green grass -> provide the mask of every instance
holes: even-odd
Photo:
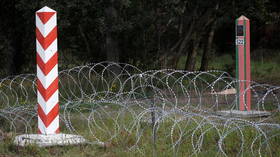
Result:
[[[271,56],[268,51],[263,54],[267,54],[263,57],[261,56],[257,56],[254,54],[252,54],[256,52],[251,52],[251,72],[252,80],[262,83],[272,84],[279,85],[280,83],[280,72],[279,74],[280,69],[279,62],[280,58],[280,54],[278,53],[273,53],[277,55]],[[215,69],[225,71],[229,73],[234,77],[235,75],[235,57],[232,56],[228,54],[224,54],[226,55],[216,56],[212,58],[209,64],[209,69]],[[179,61],[178,65],[178,69],[184,69],[185,62],[186,60],[186,56],[182,56]],[[195,69],[197,70],[200,68],[200,64],[201,58],[202,57],[198,56],[196,65]]]
[[[160,157],[179,156],[177,157],[194,155],[192,154],[197,150],[197,157],[222,156],[224,155],[218,151],[218,142],[221,136],[228,134],[225,138],[222,146],[227,155],[231,157],[240,156],[253,156],[251,152],[251,145],[254,140],[259,134],[256,129],[240,122],[233,123],[227,127],[219,126],[218,130],[214,128],[205,120],[199,117],[194,116],[192,120],[191,119],[178,122],[177,125],[174,125],[174,119],[178,119],[182,117],[179,115],[170,115],[170,117],[165,119],[158,127],[155,144],[153,144],[152,128],[151,125],[143,122],[138,123],[135,127],[127,127],[135,121],[135,116],[126,112],[117,118],[116,113],[106,114],[101,112],[101,117],[95,115],[96,124],[91,127],[92,131],[96,137],[103,141],[106,141],[106,147],[102,147],[97,145],[93,145],[63,146],[65,147],[58,146],[54,147],[40,148],[34,145],[28,146],[23,148],[15,146],[12,142],[15,134],[11,134],[4,139],[4,141],[0,142],[0,156],[11,157],[23,156],[30,157],[97,157],[124,157],[141,156],[150,157],[155,156]],[[269,141],[269,145],[264,144],[264,137],[259,137],[253,146],[255,155],[259,152],[255,151],[260,147],[262,156],[280,156],[279,142],[280,142],[279,130],[274,129],[268,128],[262,128],[266,131],[270,131],[269,137],[272,137]],[[94,138],[89,131],[86,120],[80,115],[74,112],[71,120],[79,135],[80,134],[90,141],[94,141]],[[183,134],[180,144],[173,148],[172,146],[175,141],[179,140],[180,134]],[[238,130],[232,130],[237,123],[241,127],[242,133]],[[108,141],[110,134],[116,132],[117,132],[117,136]],[[241,154],[240,152],[241,142],[243,138],[245,142]],[[64,125],[62,125],[62,133],[68,133]],[[97,125],[102,126],[103,129],[107,127],[107,130],[98,129]],[[278,114],[273,121],[275,122],[280,119]],[[138,143],[134,149],[130,149],[138,140]],[[198,125],[193,120],[196,120],[202,126],[198,128]],[[201,150],[196,149],[199,144],[201,144]],[[128,130],[124,130],[124,124],[127,128],[131,128]],[[196,141],[193,149],[192,141]],[[140,133],[142,135],[140,139],[137,138]],[[86,117],[91,113],[84,113]],[[117,120],[119,125],[116,125],[115,120]],[[274,137],[271,135],[278,135]],[[114,110],[118,110],[116,107]]]

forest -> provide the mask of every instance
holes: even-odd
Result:
[[[251,27],[251,57],[253,61],[253,75],[260,78],[279,69],[280,53],[280,0],[213,0],[209,1],[201,0],[163,0],[159,1],[151,0],[0,0],[0,78],[23,73],[32,73],[36,72],[35,27],[35,12],[41,8],[47,6],[57,11],[58,25],[59,69],[66,69],[74,66],[105,61],[128,63],[144,69],[153,69],[168,68],[190,70],[188,71],[199,70],[219,69],[227,71],[233,75],[235,71],[235,21],[239,16],[244,15],[250,19]],[[271,64],[266,69],[265,63]]]

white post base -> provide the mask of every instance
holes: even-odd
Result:
[[[242,118],[253,118],[262,117],[266,117],[271,115],[271,113],[266,111],[258,111],[254,110],[248,111],[232,110],[225,110],[221,111],[217,111],[216,113],[221,116],[235,117]]]
[[[86,141],[82,136],[69,134],[51,134],[47,135],[41,134],[25,134],[17,136],[16,136],[14,140],[14,144],[18,145],[23,147],[29,145],[36,145],[40,147],[56,146],[59,145],[59,146],[70,145],[84,144]]]

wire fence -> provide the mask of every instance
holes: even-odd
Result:
[[[238,110],[237,99],[245,95],[236,91],[237,84],[245,80],[237,80],[224,71],[190,71],[167,69],[143,71],[132,65],[107,62],[92,64],[61,71],[59,75],[60,123],[62,132],[78,134],[84,136],[89,144],[94,144],[98,142],[112,143],[116,145],[125,145],[126,150],[135,151],[143,155],[149,153],[168,152],[174,156],[180,156],[180,154],[197,155],[214,150],[212,153],[216,155],[229,156],[233,155],[242,156],[250,155],[255,156],[272,156],[278,150],[272,146],[279,138],[280,127],[279,122],[279,110],[280,86],[274,86],[252,82],[250,88],[252,95],[252,111],[268,111],[271,116],[262,116],[255,118],[234,117],[229,115],[221,116],[217,112],[228,110]],[[33,73],[4,78],[0,82],[0,143],[5,137],[9,133],[17,134],[37,132],[37,92],[36,77]],[[149,149],[144,145],[148,140],[151,145]]]

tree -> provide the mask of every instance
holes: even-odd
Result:
[[[0,29],[0,57],[7,58],[0,60],[1,75],[15,74],[25,72],[35,72],[36,68],[35,63],[35,32],[34,13],[42,7],[47,5],[58,12],[58,41],[60,68],[65,68],[90,62],[97,62],[105,60],[130,63],[143,68],[177,68],[178,63],[183,56],[187,56],[185,63],[185,69],[190,70],[195,70],[199,61],[198,58],[202,56],[200,70],[208,70],[210,60],[214,60],[211,56],[223,53],[228,53],[234,50],[234,20],[242,14],[246,15],[252,22],[251,32],[252,36],[252,48],[259,46],[265,48],[273,48],[278,49],[279,13],[279,1],[275,0],[265,0],[245,1],[237,0],[233,1],[227,0],[214,0],[210,1],[198,0],[167,0],[157,1],[143,0],[139,1],[125,0],[105,0],[107,1],[93,0],[80,1],[74,0],[44,1],[35,1],[23,0],[17,1],[1,0],[0,18],[1,22]],[[226,37],[223,33],[227,33]]]

